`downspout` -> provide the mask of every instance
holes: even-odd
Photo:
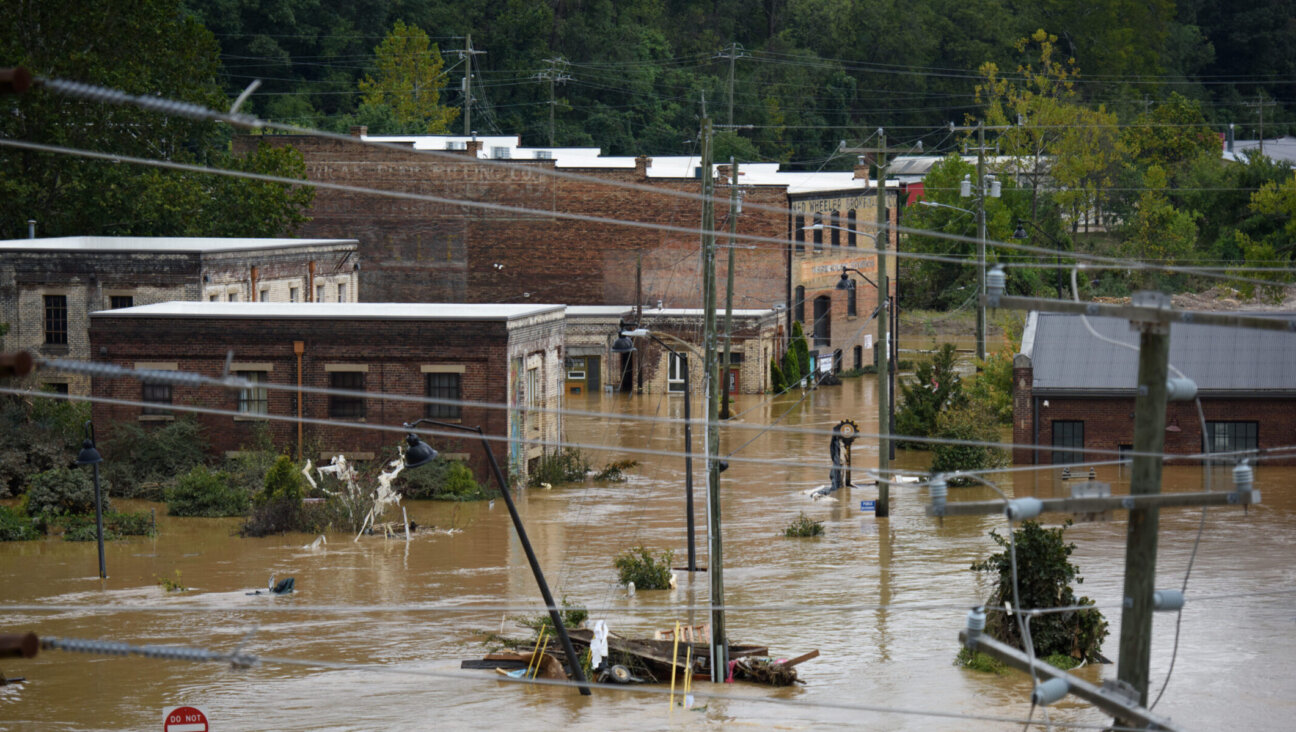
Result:
[[[302,358],[304,351],[304,341],[293,341],[293,347],[297,362],[297,456],[297,461],[302,462],[303,444],[303,396],[302,389],[303,383]]]
[[[1037,396],[1033,396],[1032,419],[1032,427],[1033,431],[1032,444],[1032,454],[1033,452],[1032,464],[1039,465],[1039,414],[1040,398]]]
[[[252,266],[250,269],[250,283],[251,291],[249,300],[253,302],[258,302],[258,290],[259,272],[258,267]]]
[[[304,302],[314,302],[314,283],[316,268],[316,262],[313,260],[308,262],[308,273],[306,291]]]

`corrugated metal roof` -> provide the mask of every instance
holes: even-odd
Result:
[[[1196,383],[1200,392],[1296,392],[1296,333],[1176,323],[1171,326],[1170,362]],[[1136,391],[1138,354],[1136,350],[1117,346],[1094,337],[1085,327],[1078,315],[1039,312],[1032,344],[1023,343],[1023,352],[1030,353],[1033,364],[1033,384],[1036,392],[1058,391],[1104,393]],[[1108,338],[1137,347],[1140,338],[1125,319],[1089,316],[1088,321],[1098,333]]]

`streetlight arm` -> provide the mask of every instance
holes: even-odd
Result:
[[[668,338],[674,341],[681,347],[691,352],[699,358],[704,358],[703,354],[693,345],[671,334],[663,332],[652,331],[640,328],[640,329],[621,331],[620,336],[628,338],[643,337],[647,337],[660,345],[667,350],[677,355],[681,355],[676,350],[672,348],[660,339],[659,336]]]
[[[973,211],[952,205],[924,199],[917,202],[921,205],[931,207],[946,208],[951,209],[972,215],[977,215]]]
[[[880,289],[879,285],[858,269],[844,266],[843,265],[842,272],[844,276],[848,272],[853,272],[871,285],[876,289]]]

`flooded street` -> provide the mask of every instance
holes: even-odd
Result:
[[[827,431],[841,419],[854,418],[866,434],[876,432],[875,382],[864,376],[805,396],[739,396],[732,409],[741,417],[721,433],[721,454],[737,451],[722,478],[727,619],[731,641],[764,644],[779,658],[819,649],[823,655],[799,667],[802,688],[696,684],[704,710],[670,710],[664,696],[613,690],[582,697],[574,690],[501,684],[490,671],[459,671],[460,660],[482,657],[482,633],[519,630],[506,617],[534,613],[541,600],[503,504],[406,502],[412,521],[461,532],[421,531],[409,542],[331,535],[322,551],[305,549],[313,535],[244,539],[232,536],[237,520],[172,518],[156,503],[159,537],[109,543],[107,580],[100,584],[94,543],[16,542],[0,544],[3,604],[57,606],[46,612],[4,610],[3,630],[140,643],[179,644],[317,662],[372,665],[386,671],[266,664],[243,670],[208,664],[44,652],[34,660],[4,659],[0,671],[29,681],[0,689],[0,730],[160,729],[164,708],[188,704],[205,710],[214,730],[291,729],[642,729],[743,727],[789,729],[860,727],[893,730],[1008,730],[1028,715],[1030,679],[1022,673],[994,677],[953,666],[966,611],[992,590],[967,567],[996,549],[987,531],[1007,525],[1001,517],[926,518],[924,489],[894,487],[888,520],[859,511],[859,501],[876,497],[872,488],[855,488],[836,500],[812,501],[801,492],[828,481],[826,436],[737,428],[770,424]],[[1255,474],[1264,502],[1256,508],[1210,508],[1190,581],[1174,675],[1156,710],[1190,729],[1289,729],[1296,710],[1296,618],[1291,594],[1263,595],[1296,589],[1296,468],[1259,465]],[[619,635],[639,636],[682,622],[705,623],[708,577],[682,573],[678,590],[628,594],[616,582],[612,557],[634,545],[673,550],[679,567],[686,558],[683,458],[585,451],[596,466],[624,457],[641,460],[627,483],[585,484],[521,492],[519,508],[555,596],[588,606]],[[607,416],[565,416],[566,440],[584,445],[618,445],[669,451],[682,448],[682,425],[618,419],[618,414],[682,417],[680,397],[599,394],[568,398],[566,407]],[[1084,581],[1076,591],[1097,601],[1111,626],[1104,654],[1117,658],[1126,517],[1118,511],[1110,522],[1078,524],[1066,533]],[[1162,510],[1157,587],[1179,588],[1197,533],[1200,509]],[[1065,489],[1053,471],[1001,473],[994,480],[1015,495],[1060,496]],[[1151,678],[1153,698],[1170,668],[1176,617],[1160,613],[1154,623]],[[1072,697],[1049,709],[1051,720],[1101,726],[1111,719]],[[1165,491],[1201,491],[1204,470],[1194,465],[1165,469]],[[825,537],[786,540],[778,535],[800,511],[826,524]],[[699,564],[706,562],[704,462],[695,459]],[[272,575],[296,577],[296,593],[288,597],[248,596]],[[876,460],[876,443],[862,438],[854,446],[856,477]],[[1129,469],[1099,467],[1098,478],[1127,494]],[[988,488],[951,488],[949,501],[989,499]],[[1115,677],[1115,665],[1086,667],[1077,673],[1094,682]],[[189,592],[165,594],[156,583],[177,573]],[[899,451],[896,464],[921,469],[928,455]],[[1229,488],[1229,470],[1215,469],[1215,490]],[[100,605],[133,605],[143,609],[99,612]],[[742,462],[739,458],[761,458],[805,465]]]

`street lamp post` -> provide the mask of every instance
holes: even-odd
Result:
[[[82,448],[76,460],[77,465],[92,465],[95,498],[99,573],[101,580],[106,578],[102,500],[101,484],[99,474],[99,464],[103,459],[95,445],[94,427],[91,421],[86,421],[85,426],[85,437]]]
[[[685,483],[686,499],[686,513],[688,548],[687,547],[688,560],[687,571],[696,572],[695,525],[692,460],[691,401],[690,371],[687,353],[682,353],[673,349],[653,333],[645,329],[621,331],[611,347],[613,353],[626,354],[636,350],[631,338],[638,337],[647,337],[678,358],[683,371]]]
[[[406,468],[416,468],[437,458],[437,451],[422,441],[412,430],[419,425],[428,424],[443,428],[478,433],[493,476],[498,485],[525,554],[538,585],[574,677],[583,695],[591,695],[578,657],[573,647],[560,613],[547,584],[503,475],[484,432],[480,426],[472,427],[420,417],[415,422],[402,425],[409,431],[406,438],[409,448],[404,457]]]
[[[1058,239],[1049,234],[1041,227],[1033,222],[1022,219],[1017,219],[1017,227],[1012,235],[1014,239],[1021,240],[1027,239],[1029,235],[1025,229],[1026,223],[1050,240],[1055,245],[1056,259],[1056,286],[1058,299],[1064,299],[1063,292],[1063,280],[1060,256],[1062,245]]]
[[[978,292],[985,294],[986,274],[986,228],[985,201],[987,194],[992,198],[999,198],[1001,194],[1001,183],[992,175],[986,174],[984,170],[984,157],[979,155],[977,175],[978,183],[974,184],[968,174],[960,184],[960,197],[969,199],[975,192],[977,199],[978,245]],[[977,358],[984,361],[986,357],[986,312],[984,303],[979,303],[977,311]],[[984,147],[984,139],[982,131],[982,147]]]

